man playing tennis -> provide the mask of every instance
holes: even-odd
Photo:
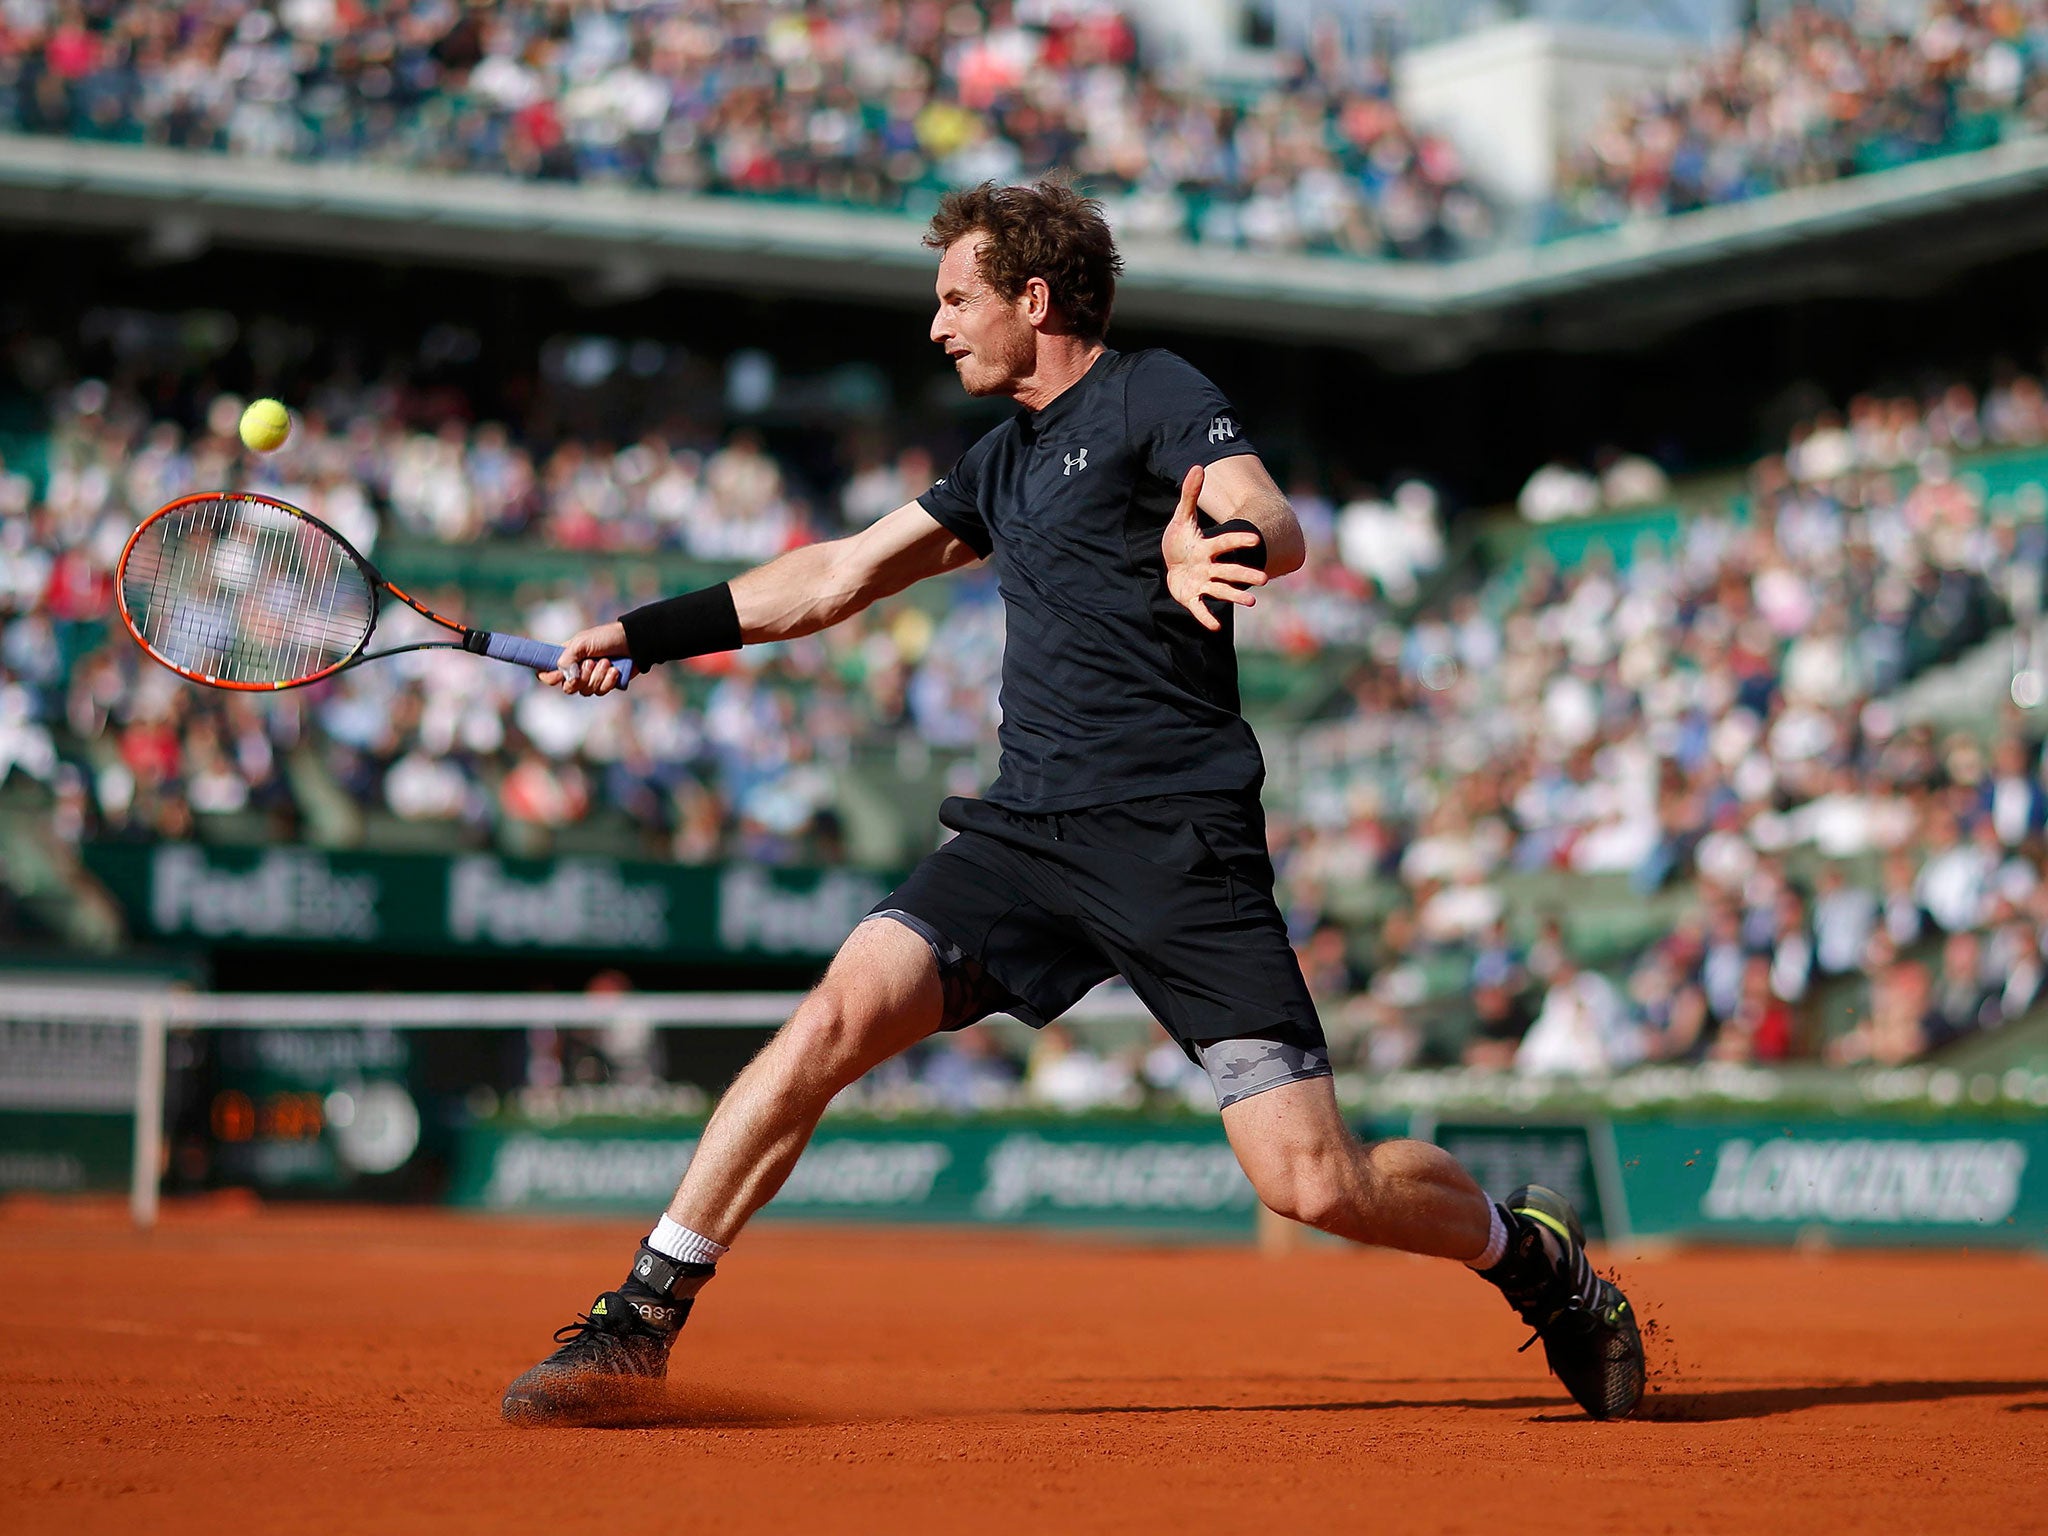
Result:
[[[544,681],[584,695],[611,692],[622,653],[638,667],[815,633],[926,577],[993,559],[1007,610],[999,774],[984,800],[948,799],[940,819],[956,833],[853,930],[817,987],[725,1093],[667,1210],[639,1249],[624,1282],[556,1336],[560,1349],[510,1384],[501,1407],[510,1422],[571,1421],[635,1382],[661,1379],[676,1332],[745,1223],[783,1185],[832,1097],[876,1065],[930,1035],[1003,1011],[1040,1026],[1119,973],[1214,1084],[1229,1141],[1262,1202],[1279,1214],[1355,1241],[1460,1261],[1495,1285],[1543,1340],[1553,1372],[1594,1418],[1628,1414],[1644,1391],[1644,1357],[1630,1303],[1587,1264],[1576,1218],[1560,1196],[1528,1187],[1495,1204],[1441,1148],[1409,1139],[1360,1144],[1339,1112],[1322,1030],[1274,899],[1260,800],[1263,760],[1239,706],[1229,612],[1304,563],[1303,535],[1232,407],[1205,377],[1168,351],[1120,353],[1104,345],[1120,258],[1098,207],[1056,183],[950,193],[925,238],[940,255],[932,332],[971,395],[1008,395],[1023,409],[979,441],[926,493],[854,536],[797,549],[719,586],[650,605],[574,637]]]

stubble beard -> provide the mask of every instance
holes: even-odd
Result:
[[[1035,334],[1027,325],[1018,332],[1004,335],[991,344],[956,362],[956,371],[964,391],[971,397],[1014,394],[1017,385],[1030,376],[1036,364]]]

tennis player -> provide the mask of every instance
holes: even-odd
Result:
[[[1240,709],[1230,615],[1304,562],[1304,537],[1232,405],[1205,376],[1169,351],[1118,352],[1104,344],[1121,260],[1098,206],[1057,183],[950,193],[924,240],[939,256],[932,335],[971,396],[1008,396],[1020,406],[922,495],[854,536],[800,548],[718,586],[648,605],[576,636],[543,682],[597,696],[618,685],[608,655],[628,654],[637,668],[815,633],[924,578],[992,559],[1007,610],[999,773],[984,799],[947,799],[939,819],[955,833],[853,930],[816,988],[724,1094],[672,1201],[632,1260],[625,1280],[555,1336],[560,1348],[509,1385],[501,1409],[511,1422],[572,1421],[633,1384],[663,1378],[676,1332],[750,1217],[782,1187],[832,1097],[878,1064],[925,1038],[1001,1011],[1043,1026],[1111,975],[1121,975],[1214,1085],[1227,1137],[1260,1199],[1276,1213],[1345,1238],[1463,1263],[1498,1288],[1544,1343],[1552,1371],[1593,1418],[1628,1414],[1644,1391],[1644,1355],[1629,1301],[1588,1265],[1577,1218],[1559,1195],[1533,1186],[1494,1202],[1444,1150],[1413,1139],[1361,1144],[1339,1113],[1325,1038],[1275,902],[1260,799],[1263,758]]]

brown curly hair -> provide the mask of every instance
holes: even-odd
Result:
[[[983,233],[977,264],[981,277],[1005,300],[1015,300],[1033,276],[1046,281],[1052,302],[1076,334],[1087,340],[1101,340],[1109,327],[1117,276],[1124,266],[1100,203],[1053,179],[1030,186],[998,186],[994,181],[945,193],[924,237],[923,245],[942,252],[968,233]]]

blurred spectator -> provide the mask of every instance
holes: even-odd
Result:
[[[1981,788],[1981,806],[2002,845],[2015,849],[2048,827],[2048,798],[2037,775],[2028,772],[2028,752],[2024,742],[2008,735],[1999,742],[1994,755],[1994,769]]]
[[[1834,977],[1854,972],[1861,965],[1876,923],[1877,901],[1869,890],[1851,885],[1841,869],[1831,865],[1821,872],[1814,912],[1814,961],[1819,972]]]
[[[1131,1102],[1137,1087],[1130,1067],[1115,1058],[1103,1056],[1079,1044],[1070,1028],[1056,1022],[1034,1032],[1025,1078],[1025,1096],[1029,1103],[1070,1112]]]
[[[1590,515],[1600,507],[1600,483],[1592,476],[1559,463],[1550,463],[1533,473],[1519,494],[1517,505],[1523,517],[1533,523],[1547,523]]]
[[[1927,850],[1914,888],[1919,907],[1941,928],[1952,933],[1973,927],[1985,912],[1989,883],[1996,865],[1995,832],[1989,849],[1984,846],[1985,838],[1965,840],[1954,817],[1946,811],[1935,812],[1927,836]]]
[[[1924,964],[1900,960],[1891,953],[1888,941],[1880,941],[1874,948],[1868,1013],[1829,1048],[1829,1058],[1840,1063],[1870,1062],[1882,1066],[1900,1066],[1922,1055],[1932,1044],[1924,1031],[1923,1018],[1931,992],[1931,979]]]
[[[1415,600],[1419,580],[1441,566],[1445,554],[1436,492],[1423,481],[1409,479],[1397,485],[1390,502],[1365,497],[1347,504],[1336,516],[1336,538],[1340,558],[1349,570],[1375,583],[1389,601],[1403,606]]]
[[[1644,455],[1607,449],[1597,456],[1601,502],[1607,509],[1618,510],[1659,505],[1670,497],[1670,484],[1662,468],[1653,460]]]
[[[1514,1070],[1523,1075],[1603,1076],[1641,1060],[1645,1053],[1642,1037],[1612,983],[1595,971],[1583,970],[1569,960],[1554,974],[1543,1003],[1514,1057]]]
[[[935,1040],[919,1064],[918,1076],[934,1107],[949,1113],[966,1114],[985,1113],[1012,1103],[1024,1075],[1022,1065],[1008,1053],[995,1031],[986,1025],[976,1025]]]
[[[1995,1001],[1984,980],[1981,944],[1975,932],[1961,931],[1951,933],[1943,944],[1940,965],[1922,1021],[1922,1050],[1936,1049],[1977,1031],[1995,1016]]]
[[[1716,1061],[1739,1063],[1766,1063],[1786,1060],[1793,1048],[1793,1022],[1790,1007],[1773,989],[1773,966],[1765,956],[1752,956],[1744,964],[1736,1004],[1715,1033],[1709,1055]]]
[[[1503,1071],[1513,1066],[1522,1043],[1534,1020],[1525,996],[1502,979],[1475,982],[1472,999],[1475,1021],[1472,1034],[1463,1050],[1463,1064],[1479,1070]]]

